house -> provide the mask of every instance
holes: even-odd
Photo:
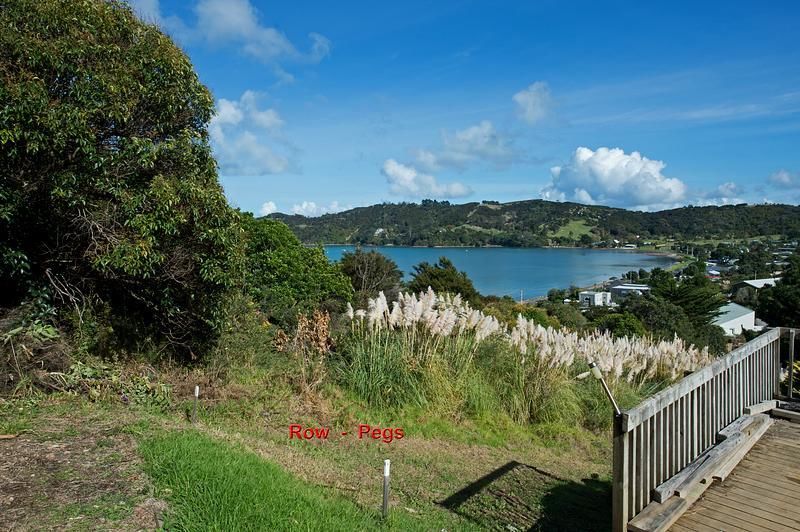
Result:
[[[728,336],[735,336],[741,334],[746,330],[760,330],[761,326],[756,324],[755,315],[755,311],[733,302],[730,302],[721,308],[722,313],[712,322],[723,329]]]
[[[754,304],[757,299],[758,294],[760,290],[766,287],[775,285],[779,278],[775,277],[767,278],[747,280],[742,281],[733,285],[731,289],[731,296],[737,303]]]
[[[611,292],[612,300],[617,301],[622,300],[632,294],[637,295],[642,295],[650,292],[650,286],[643,284],[624,283],[611,287],[610,292]]]
[[[595,291],[581,291],[579,294],[579,302],[582,307],[603,306],[611,306],[611,293],[602,291],[601,292]]]

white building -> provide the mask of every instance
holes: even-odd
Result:
[[[582,307],[601,306],[611,306],[611,292],[582,291],[579,294],[579,302]]]
[[[630,295],[642,295],[650,292],[650,286],[643,284],[626,283],[611,287],[611,294],[614,301],[618,301],[623,299]]]
[[[731,302],[722,307],[722,313],[712,322],[723,329],[728,336],[735,336],[743,333],[744,330],[760,330],[762,326],[757,326],[755,322],[755,311],[733,302]]]

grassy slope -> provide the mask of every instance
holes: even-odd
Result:
[[[606,435],[555,425],[524,429],[495,422],[459,421],[426,413],[398,415],[368,411],[330,389],[325,396],[333,398],[314,405],[296,396],[269,371],[243,371],[234,382],[206,384],[195,430],[186,431],[189,400],[175,383],[176,403],[166,412],[123,405],[117,401],[93,403],[75,398],[54,397],[37,403],[8,403],[1,417],[7,430],[26,429],[24,437],[48,445],[73,446],[96,457],[100,448],[132,468],[125,475],[150,479],[149,493],[138,491],[115,499],[93,480],[103,475],[71,470],[69,466],[40,473],[42,484],[59,486],[58,477],[81,491],[81,505],[65,496],[48,500],[44,509],[31,502],[25,524],[29,528],[61,526],[68,518],[84,524],[87,529],[132,520],[151,497],[169,502],[168,523],[179,529],[295,529],[294,520],[311,529],[366,530],[381,527],[397,530],[442,530],[495,529],[511,525],[521,528],[604,530],[608,522],[607,503],[610,451]],[[289,441],[287,427],[291,421],[351,430],[357,422],[404,427],[408,437],[390,444],[338,436],[325,441]],[[391,521],[386,526],[379,522],[381,464],[386,457],[393,461]],[[117,434],[133,437],[134,447],[118,445]],[[131,454],[138,440],[144,461]]]
[[[582,219],[572,220],[560,227],[557,231],[548,233],[553,238],[565,237],[575,239],[579,239],[582,235],[591,235],[592,226]]]

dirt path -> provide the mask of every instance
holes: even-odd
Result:
[[[125,423],[119,419],[107,419],[102,415],[87,416],[77,412],[77,415],[47,415],[36,419],[33,429],[15,438],[0,440],[0,530],[153,530],[160,526],[160,516],[165,508],[164,503],[152,498],[150,484],[142,471],[133,436],[124,432]]]

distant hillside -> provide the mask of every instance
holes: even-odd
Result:
[[[492,202],[453,204],[446,201],[425,200],[420,203],[379,204],[312,218],[299,215],[271,214],[271,218],[282,220],[306,243],[323,243],[432,246],[437,245],[490,245],[509,246],[584,245],[614,239],[629,240],[639,235],[640,239],[672,237],[678,239],[705,238],[743,238],[762,235],[786,235],[793,238],[800,236],[800,207],[787,205],[741,205],[716,207],[689,207],[649,213],[607,207],[533,200],[506,203]]]

